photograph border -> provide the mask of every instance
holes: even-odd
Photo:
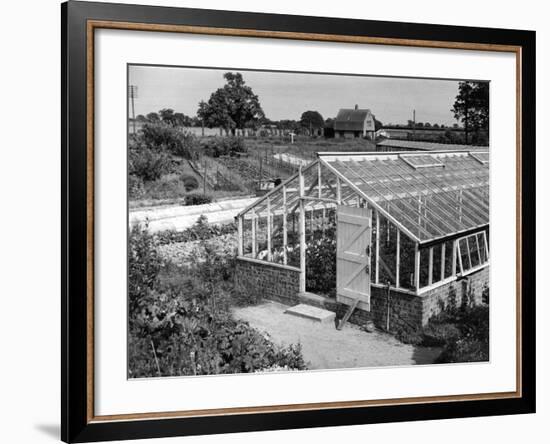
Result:
[[[62,439],[67,442],[77,442],[312,427],[535,412],[535,60],[535,32],[526,31],[281,15],[71,1],[62,5],[62,345]],[[94,33],[96,29],[168,32],[258,38],[269,38],[484,51],[510,52],[516,54],[516,120],[517,124],[516,141],[516,227],[517,265],[516,308],[516,391],[512,392],[266,406],[153,413],[139,412],[133,414],[94,416]],[[522,119],[524,111],[528,113],[529,119]]]

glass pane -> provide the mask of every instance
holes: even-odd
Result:
[[[479,249],[481,260],[481,262],[484,263],[488,261],[485,243],[485,238],[484,233],[478,233],[477,236],[477,240],[479,244],[480,250]]]
[[[379,264],[379,283],[384,284],[390,283],[390,285],[395,286],[396,255],[397,235],[397,228],[386,219],[381,217],[380,220],[380,229]]]
[[[400,287],[407,289],[414,289],[415,282],[414,277],[414,268],[415,242],[401,232],[400,237],[400,268],[399,283]]]
[[[471,264],[472,268],[478,266],[480,263],[478,249],[478,244],[476,241],[476,237],[474,234],[473,236],[469,236],[467,239],[467,244],[469,248]]]
[[[452,269],[453,259],[453,250],[454,242],[452,241],[446,241],[445,244],[445,278],[447,278],[453,275],[454,274],[454,270]]]
[[[462,267],[463,272],[464,272],[470,269],[471,267],[468,244],[466,238],[461,238],[458,243],[459,255],[459,261]]]
[[[272,261],[280,264],[284,263],[283,250],[284,237],[283,222],[283,215],[278,212],[272,216]]]
[[[257,240],[257,253],[256,258],[262,260],[267,260],[267,219],[264,212],[261,217],[258,217],[257,222],[256,234]]]
[[[441,278],[441,263],[442,263],[441,259],[442,245],[438,244],[433,246],[433,256],[432,279],[432,283],[440,282]]]
[[[425,248],[420,250],[420,287],[424,287],[428,285],[429,262],[429,248]]]

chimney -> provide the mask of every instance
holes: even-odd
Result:
[[[358,110],[358,104],[355,105],[355,110]]]

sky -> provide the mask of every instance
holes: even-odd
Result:
[[[186,115],[195,116],[200,100],[207,101],[212,92],[224,85],[223,74],[228,71],[241,72],[245,81],[258,96],[265,115],[272,120],[292,119],[297,121],[305,110],[314,110],[320,112],[324,119],[335,117],[340,108],[353,108],[356,104],[361,108],[368,108],[384,124],[406,124],[416,109],[416,121],[450,125],[457,123],[451,111],[458,89],[458,80],[419,79],[322,74],[251,71],[226,68],[222,69],[144,66],[129,66],[129,84],[138,86],[135,108],[136,116],[165,108],[171,108]]]

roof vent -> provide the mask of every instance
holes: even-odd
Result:
[[[403,161],[416,170],[420,168],[445,167],[445,166],[440,160],[435,157],[431,155],[398,155]]]

